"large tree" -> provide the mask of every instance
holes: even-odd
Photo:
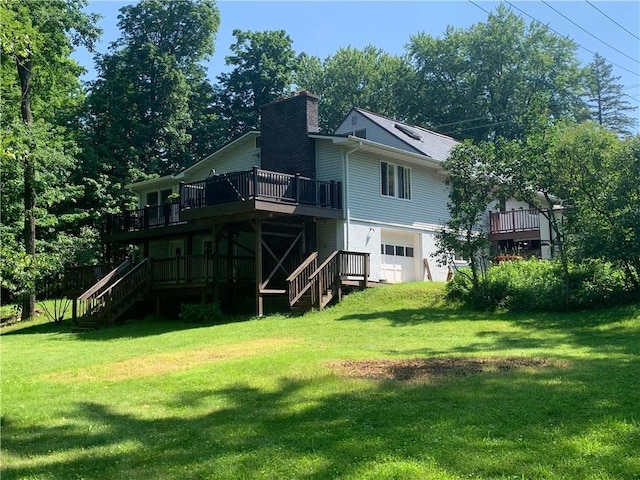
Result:
[[[572,257],[579,261],[590,258],[607,260],[623,268],[626,273],[627,280],[637,288],[640,284],[640,137],[629,137],[622,141],[611,131],[589,122],[577,125],[562,125],[555,129],[553,141],[546,154],[557,166],[556,177],[568,207],[564,214],[564,229],[569,241]]]
[[[369,45],[361,50],[352,47],[342,48],[322,61],[316,57],[311,57],[304,54],[300,56],[295,82],[298,86],[321,96],[320,111],[320,126],[323,131],[329,132],[336,128],[352,107],[359,107],[400,120],[405,118],[404,112],[399,109],[401,102],[397,100],[410,96],[410,87],[415,74],[410,64],[402,57],[391,55],[373,46]]]
[[[234,30],[233,34],[237,40],[230,47],[232,54],[226,57],[226,64],[232,68],[231,72],[219,74],[216,98],[216,107],[220,115],[220,130],[226,141],[250,128],[257,128],[259,124],[259,108],[281,97],[290,91],[297,57],[292,47],[292,39],[282,30],[258,32]]]
[[[623,87],[619,82],[621,77],[612,75],[612,65],[606,62],[605,58],[596,53],[591,63],[587,66],[585,74],[586,78],[586,91],[585,95],[592,119],[601,125],[621,135],[630,135],[638,122],[627,113],[637,110],[624,97]]]
[[[500,137],[521,138],[529,128],[525,116],[533,103],[544,96],[549,114],[555,118],[584,116],[584,106],[579,97],[581,80],[575,44],[571,40],[555,35],[539,23],[527,24],[502,4],[488,18],[486,22],[476,24],[467,29],[449,27],[441,39],[424,33],[412,36],[408,50],[417,75],[414,94],[403,98],[407,116],[416,123],[429,126],[459,138],[469,138],[477,141],[494,140]]]
[[[3,188],[6,184],[9,195],[3,195],[3,238],[10,238],[15,199],[10,193],[20,189],[24,207],[22,214],[24,221],[22,242],[7,242],[15,248],[12,257],[14,264],[3,263],[4,272],[21,270],[18,264],[20,260],[24,270],[31,270],[30,277],[35,279],[36,231],[36,220],[39,215],[37,201],[49,192],[53,192],[64,177],[53,177],[49,183],[43,181],[46,177],[38,174],[50,170],[44,167],[46,160],[68,158],[74,147],[63,140],[69,138],[68,132],[55,129],[54,123],[60,124],[67,114],[76,107],[80,84],[78,78],[82,70],[70,57],[74,45],[82,44],[91,48],[99,32],[95,26],[95,17],[86,14],[81,10],[87,3],[81,0],[24,1],[4,0],[0,6],[0,14],[3,20],[2,49],[2,92],[7,95],[2,104],[3,128]],[[24,288],[22,319],[33,316],[35,309],[35,287],[31,279],[29,288]],[[15,66],[14,74],[9,73],[6,63],[11,62]],[[45,200],[40,208],[46,212],[51,203]],[[66,168],[68,162],[60,161],[61,168]]]
[[[174,173],[196,161],[204,153],[193,146],[194,132],[203,133],[211,116],[210,105],[212,89],[207,80],[202,62],[213,54],[215,37],[219,24],[219,12],[213,0],[179,0],[168,2],[157,0],[144,0],[136,4],[123,7],[119,16],[120,38],[110,46],[109,52],[96,58],[97,78],[90,86],[87,123],[87,153],[84,158],[84,174],[89,191],[86,203],[109,208],[128,204],[129,196],[124,187],[127,183],[145,178],[149,175]],[[206,141],[201,141],[196,145],[208,145]]]

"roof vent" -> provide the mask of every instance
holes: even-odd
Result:
[[[421,136],[413,130],[406,126],[401,124],[395,123],[395,128],[399,130],[408,136],[416,140],[421,140]]]

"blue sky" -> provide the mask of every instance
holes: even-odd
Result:
[[[340,48],[350,46],[360,48],[371,44],[392,54],[402,54],[412,34],[423,32],[440,37],[448,26],[465,28],[487,19],[487,12],[494,10],[500,2],[479,0],[439,1],[247,1],[224,0],[218,2],[221,18],[221,23],[216,40],[216,52],[207,65],[210,79],[214,82],[216,76],[227,69],[224,60],[234,39],[232,33],[234,29],[259,31],[283,29],[292,37],[294,50],[325,58]],[[640,1],[622,1],[577,0],[571,1],[511,1],[514,12],[528,21],[535,19],[547,25],[557,33],[572,39],[579,45],[578,56],[585,65],[592,60],[593,52],[598,52],[613,64],[614,75],[619,76],[627,100],[635,107],[640,106],[640,39]],[[99,24],[104,32],[97,52],[105,53],[108,45],[118,37],[117,18],[119,7],[135,2],[102,0],[89,2],[87,11],[101,14],[103,18]],[[73,55],[88,71],[85,80],[94,77],[92,55],[81,50]],[[640,119],[640,107],[635,115]]]

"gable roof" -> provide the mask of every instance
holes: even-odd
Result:
[[[382,128],[409,146],[417,152],[427,156],[437,161],[442,162],[447,159],[451,151],[459,142],[452,138],[426,129],[419,126],[409,125],[383,116],[360,108],[354,107],[349,114],[350,115],[355,111],[362,115]]]

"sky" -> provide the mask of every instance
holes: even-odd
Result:
[[[232,34],[233,29],[259,31],[284,29],[292,40],[295,53],[305,53],[325,59],[342,47],[360,48],[373,45],[391,54],[403,54],[412,35],[424,32],[436,37],[442,37],[447,27],[467,28],[474,24],[486,21],[488,14],[501,2],[477,0],[421,1],[316,1],[224,0],[216,2],[220,12],[221,22],[216,39],[216,53],[206,64],[212,83],[220,73],[229,70],[225,63],[225,57],[230,54],[229,47],[235,40]],[[621,77],[619,81],[624,87],[625,99],[634,107],[640,106],[640,0],[618,1],[588,0],[552,1],[526,1],[510,0],[513,11],[528,22],[537,20],[546,25],[558,34],[570,38],[579,45],[577,55],[584,65],[589,63],[597,51],[613,65],[613,75]],[[85,10],[103,15],[98,25],[103,29],[102,38],[96,49],[100,53],[105,53],[110,43],[118,38],[117,18],[119,9],[132,1],[90,0]],[[92,54],[81,49],[74,53],[74,58],[88,70],[83,80],[90,80],[95,77]],[[640,107],[634,115],[640,120]]]

